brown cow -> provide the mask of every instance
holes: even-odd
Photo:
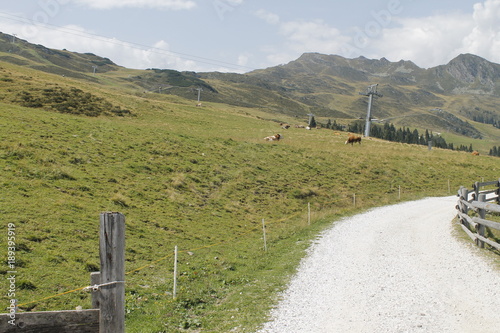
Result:
[[[348,137],[348,138],[345,143],[346,144],[350,143],[352,146],[355,142],[359,142],[357,143],[361,144],[361,138],[362,140],[361,136],[358,136],[350,134]]]
[[[279,141],[281,137],[281,135],[280,134],[276,134],[276,135],[265,137],[264,140],[269,141]]]

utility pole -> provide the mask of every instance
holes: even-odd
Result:
[[[195,89],[198,91],[198,100],[197,98],[198,104],[200,102],[201,92],[202,91],[204,90],[200,87],[200,88]]]
[[[95,75],[97,67],[98,66],[92,66],[93,70],[93,75]]]
[[[369,137],[370,135],[371,119],[371,109],[373,98],[374,95],[380,97],[384,96],[378,93],[377,92],[377,88],[378,84],[374,84],[369,86],[366,93],[358,93],[361,95],[368,96],[369,98],[365,128],[365,137]]]
[[[309,116],[308,127],[310,127],[311,129],[312,125],[311,127],[314,118],[314,114],[311,113],[307,115]]]

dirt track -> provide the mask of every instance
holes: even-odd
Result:
[[[323,234],[311,248],[308,257],[304,259],[282,300],[272,314],[272,320],[259,332],[314,333],[337,332],[341,333],[422,332],[454,332],[487,333],[500,332],[500,272],[481,256],[473,244],[457,240],[453,235],[452,220],[455,215],[456,197],[432,198],[379,208],[344,220]]]

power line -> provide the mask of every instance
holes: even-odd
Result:
[[[63,32],[67,34],[88,38],[96,39],[106,43],[122,46],[127,46],[133,49],[152,52],[152,53],[176,56],[182,59],[210,65],[227,67],[228,69],[241,70],[241,69],[248,70],[254,70],[256,69],[251,67],[203,57],[167,50],[138,43],[120,40],[116,40],[105,36],[87,32],[83,32],[79,30],[66,27],[63,27],[47,23],[40,23],[33,20],[18,16],[1,12],[0,13],[0,17],[11,20],[27,24],[31,24],[35,26],[40,26],[44,28]]]

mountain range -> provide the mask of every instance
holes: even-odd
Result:
[[[380,120],[387,120],[401,125],[433,129],[439,131],[449,131],[477,138],[481,137],[481,132],[467,121],[491,124],[500,128],[500,113],[497,108],[500,89],[500,66],[475,55],[467,54],[459,55],[447,64],[427,69],[420,68],[410,61],[391,62],[384,58],[377,60],[361,57],[354,59],[348,59],[338,56],[313,53],[306,53],[298,59],[287,64],[243,74],[202,73],[197,76],[209,83],[218,92],[205,95],[223,95],[227,103],[256,107],[263,106],[272,111],[295,115],[312,113],[320,117],[339,119],[365,118],[368,100],[364,95],[368,86],[375,84],[383,98],[377,98],[373,105],[373,115]]]
[[[384,97],[375,97],[371,116],[380,122],[390,122],[397,125],[450,133],[477,139],[488,137],[493,141],[500,141],[500,110],[498,110],[500,89],[500,65],[471,54],[461,54],[447,64],[425,69],[410,61],[392,62],[386,59],[368,59],[364,57],[349,59],[340,56],[315,53],[306,53],[297,59],[286,64],[241,74],[213,72],[182,72],[166,69],[131,70],[117,65],[110,60],[91,53],[77,53],[64,50],[55,50],[19,39],[14,40],[10,35],[0,33],[0,60],[46,72],[102,84],[113,82],[134,93],[157,93],[178,95],[193,100],[200,96],[202,102],[215,102],[261,109],[276,115],[291,116],[303,121],[311,112],[320,122],[330,120],[345,123],[366,117],[368,99],[365,95],[368,86],[377,85],[377,91]]]

